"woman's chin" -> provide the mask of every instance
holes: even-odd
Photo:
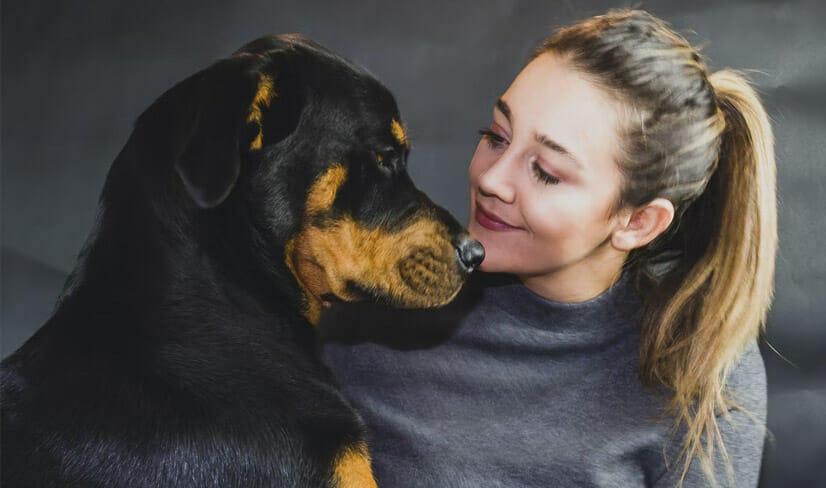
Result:
[[[491,273],[510,272],[510,268],[507,263],[503,263],[494,256],[490,256],[486,255],[485,259],[483,261],[477,268],[481,272]]]
[[[500,236],[493,232],[480,226],[478,223],[473,222],[468,227],[468,231],[471,237],[475,239],[481,243],[485,250],[485,257],[481,264],[476,268],[480,271],[491,273],[507,272],[512,272],[513,250],[505,243],[501,242]]]

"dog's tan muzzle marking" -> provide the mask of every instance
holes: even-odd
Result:
[[[394,306],[405,308],[422,308],[444,305],[456,295],[461,287],[464,277],[456,262],[456,254],[445,224],[426,216],[412,217],[400,231],[390,232],[381,228],[368,228],[346,215],[333,216],[329,211],[338,190],[346,178],[346,169],[340,165],[334,165],[316,180],[309,192],[305,208],[304,225],[294,238],[289,241],[286,251],[286,262],[304,292],[305,317],[313,324],[317,324],[324,304],[322,297],[330,293],[345,301],[353,301],[363,298],[363,292],[388,299]],[[318,219],[326,214],[330,218]]]

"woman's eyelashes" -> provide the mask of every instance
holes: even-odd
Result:
[[[488,128],[479,129],[479,133],[488,144],[491,149],[499,149],[506,145],[508,141],[502,136],[498,134],[492,130]]]
[[[532,161],[531,165],[533,172],[536,177],[540,182],[550,185],[555,185],[560,183],[560,179],[544,171],[536,161]]]

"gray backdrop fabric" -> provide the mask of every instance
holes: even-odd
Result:
[[[477,130],[489,123],[493,104],[522,66],[533,47],[555,28],[627,3],[599,1],[484,1],[360,2],[208,1],[203,2],[7,0],[2,3],[2,323],[0,337],[3,357],[12,352],[46,320],[93,220],[97,199],[108,168],[127,138],[135,117],[169,86],[265,33],[302,32],[366,67],[394,91],[414,146],[409,166],[415,182],[462,221],[467,221],[467,167],[478,139]],[[774,122],[777,142],[780,241],[775,298],[762,348],[769,379],[769,426],[771,433],[764,460],[761,487],[826,486],[826,361],[821,353],[826,347],[826,254],[820,249],[826,237],[826,144],[823,137],[826,126],[826,2],[816,0],[788,2],[745,0],[730,2],[702,0],[634,3],[669,21],[709,56],[712,68],[733,67],[751,71]]]

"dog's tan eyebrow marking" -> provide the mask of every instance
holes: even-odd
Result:
[[[262,121],[262,106],[269,107],[271,101],[276,95],[274,88],[274,81],[271,76],[262,74],[258,86],[256,94],[251,104],[247,118],[247,122],[251,123],[254,122],[258,124],[258,133],[256,137],[250,145],[250,150],[256,150],[262,147],[263,132]]]
[[[396,119],[392,119],[391,124],[391,131],[396,140],[403,146],[408,149],[409,143],[408,138],[406,132],[400,122]]]

